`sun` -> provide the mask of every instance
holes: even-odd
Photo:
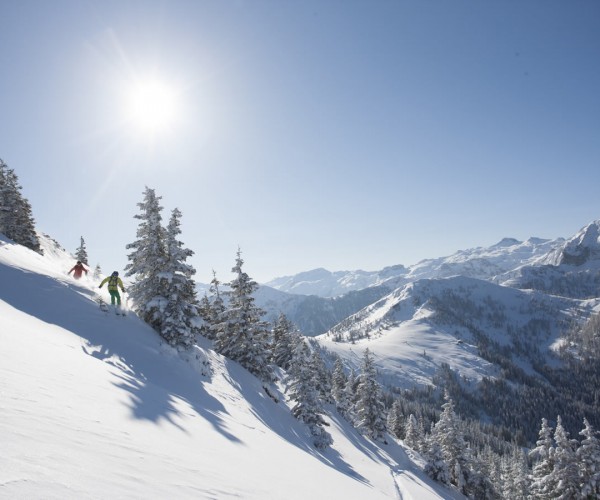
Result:
[[[179,94],[175,86],[156,78],[150,78],[133,82],[129,87],[125,101],[125,113],[127,122],[137,131],[147,134],[155,134],[168,131],[174,126],[180,115],[180,109]]]

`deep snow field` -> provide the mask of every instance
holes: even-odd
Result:
[[[331,407],[327,419],[334,444],[321,453],[312,446],[305,426],[291,416],[281,384],[270,386],[274,398],[269,397],[258,380],[241,367],[213,352],[208,342],[183,355],[162,342],[160,337],[130,311],[125,318],[101,311],[96,301],[100,291],[105,301],[109,296],[89,277],[77,281],[66,274],[75,260],[47,237],[42,237],[44,257],[0,238],[0,498],[86,499],[103,498],[386,499],[423,500],[464,497],[431,481],[422,473],[422,460],[390,437],[388,445],[372,442],[356,432]]]

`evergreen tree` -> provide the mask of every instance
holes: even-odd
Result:
[[[202,334],[209,339],[214,340],[217,338],[218,333],[223,325],[225,310],[226,310],[219,286],[221,283],[217,278],[216,273],[213,269],[213,278],[211,282],[209,291],[212,295],[212,301],[205,296],[201,305],[201,315],[205,322],[202,328]]]
[[[40,244],[35,228],[35,222],[33,218],[31,206],[26,198],[22,197],[21,190],[22,188],[19,183],[17,175],[0,158],[0,232],[16,243],[24,246],[39,253],[43,253],[41,249]]]
[[[350,405],[347,396],[346,389],[348,378],[346,375],[341,358],[337,357],[334,366],[332,377],[332,395],[337,409],[340,414],[346,418],[349,410]]]
[[[556,444],[554,458],[555,460],[550,482],[555,485],[553,497],[562,500],[568,500],[578,498],[580,489],[579,484],[579,468],[576,462],[576,457],[577,441],[569,439],[568,433],[563,427],[561,418],[559,415],[554,435],[554,440]]]
[[[427,456],[427,461],[423,471],[430,477],[443,484],[450,485],[450,475],[447,464],[444,458],[444,454],[441,446],[439,442],[431,439],[429,448],[426,454]]]
[[[156,195],[154,190],[146,187],[143,201],[137,204],[141,213],[133,216],[140,221],[137,231],[137,240],[126,247],[134,251],[128,255],[129,262],[126,267],[126,276],[133,277],[134,281],[129,287],[129,295],[133,302],[133,308],[144,321],[160,332],[162,327],[164,312],[167,302],[166,280],[162,276],[168,261],[165,230],[161,224],[162,218],[161,214],[162,208],[159,203],[161,198]]]
[[[400,401],[397,398],[393,403],[387,417],[387,428],[390,433],[399,439],[405,439],[406,434],[405,427],[405,421]]]
[[[417,420],[414,415],[415,414],[410,414],[408,418],[405,423],[404,432],[404,441],[405,445],[415,450],[419,451],[422,441]]]
[[[287,381],[289,398],[295,403],[291,410],[293,416],[307,425],[316,447],[322,449],[328,447],[332,442],[331,436],[324,428],[327,424],[322,416],[324,412],[318,393],[316,377],[310,366],[310,351],[306,343],[301,341],[297,343],[294,349]]]
[[[502,498],[518,500],[527,500],[529,497],[529,483],[528,478],[529,474],[529,470],[524,452],[515,446],[512,454],[504,456],[502,462]]]
[[[590,424],[588,420],[584,418],[584,428],[579,434],[584,438],[581,442],[581,444],[576,453],[577,460],[579,464],[580,474],[581,494],[584,499],[600,498],[600,442],[597,437],[597,433]]]
[[[464,438],[459,426],[459,420],[454,410],[454,403],[446,391],[445,396],[445,403],[442,405],[443,411],[438,422],[435,425],[433,429],[432,438],[440,444],[445,461],[448,465],[451,483],[457,486],[461,492],[466,493],[468,486],[470,463],[470,458]]]
[[[549,425],[547,420],[543,417],[541,427],[539,433],[539,437],[536,443],[536,447],[529,452],[529,456],[534,460],[532,475],[531,492],[534,498],[539,499],[543,499],[552,498],[553,489],[553,485],[549,479],[554,468],[554,456],[555,450],[552,438],[552,429]]]
[[[334,403],[331,393],[331,374],[327,369],[316,347],[312,352],[310,357],[309,366],[314,375],[317,390],[322,401],[326,403]]]
[[[347,379],[347,383],[345,389],[345,399],[347,403],[348,407],[346,412],[344,416],[350,423],[354,425],[356,421],[355,407],[358,397],[357,390],[359,379],[354,369],[351,369]]]
[[[211,303],[206,292],[200,300],[199,307],[199,311],[200,317],[204,320],[200,328],[200,334],[207,338],[210,338],[210,332],[212,324],[210,322]]]
[[[355,412],[357,420],[356,427],[366,435],[374,439],[385,441],[385,434],[386,432],[384,410],[385,412],[381,389],[376,379],[376,371],[373,359],[368,347],[364,353],[357,391],[357,401],[355,405]]]
[[[243,262],[240,251],[238,249],[236,263],[232,270],[236,277],[228,284],[231,290],[227,292],[229,303],[217,328],[215,347],[218,352],[238,362],[252,373],[265,380],[270,380],[272,376],[268,363],[269,357],[269,350],[267,324],[260,319],[265,312],[256,306],[252,295],[259,285],[242,270]]]
[[[88,256],[86,248],[86,245],[83,237],[81,235],[80,240],[80,245],[76,250],[76,259],[86,265],[90,265],[88,263]]]
[[[167,257],[161,278],[164,282],[163,286],[167,300],[162,320],[160,334],[173,346],[191,347],[194,343],[198,329],[194,323],[198,316],[198,303],[196,295],[195,284],[192,277],[197,271],[185,261],[193,255],[193,251],[186,249],[178,238],[181,233],[180,225],[181,213],[176,207],[172,212],[166,233],[166,243]]]
[[[97,264],[93,272],[93,277],[94,281],[96,281],[100,280],[102,273],[101,267],[100,264]]]
[[[294,326],[282,312],[276,322],[273,329],[273,343],[271,360],[275,365],[287,370],[289,368],[292,357],[292,352],[295,345],[295,341],[293,337],[298,335],[296,328]]]

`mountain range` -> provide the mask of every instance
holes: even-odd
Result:
[[[534,440],[541,417],[554,418],[560,411],[574,432],[584,415],[600,424],[597,402],[581,403],[582,390],[595,391],[590,381],[597,375],[588,371],[579,374],[581,367],[564,358],[565,338],[589,318],[600,311],[600,221],[593,221],[570,238],[550,240],[533,238],[523,241],[507,238],[490,247],[460,251],[448,257],[425,260],[411,267],[395,266],[376,272],[351,271],[331,273],[321,270],[274,280],[259,290],[256,301],[273,317],[283,311],[304,333],[313,336],[332,357],[339,356],[351,367],[358,368],[362,353],[367,347],[375,355],[381,380],[392,390],[424,390],[428,387],[453,386],[458,401],[472,401],[462,409],[477,419],[492,422],[513,432],[522,429],[528,442]],[[300,290],[314,295],[289,295],[288,290]],[[514,412],[498,409],[499,403],[514,407]],[[519,410],[528,415],[527,422],[515,415]],[[565,410],[566,400],[578,411]],[[579,388],[570,387],[578,379]],[[347,289],[342,295],[329,296]],[[440,373],[447,379],[440,383]]]

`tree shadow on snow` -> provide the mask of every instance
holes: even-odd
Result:
[[[321,451],[314,447],[307,426],[293,417],[283,401],[276,402],[267,394],[258,380],[253,377],[248,376],[248,372],[235,362],[227,360],[226,364],[229,372],[235,378],[228,378],[228,382],[235,388],[248,403],[252,412],[259,421],[286,441],[295,446],[319,460],[324,464],[366,485],[370,485],[369,481],[344,460],[340,453],[332,447]]]
[[[96,294],[91,288],[68,279],[61,280],[0,264],[0,298],[15,308],[44,322],[56,325],[80,337],[83,352],[112,366],[111,370],[116,379],[113,385],[129,393],[129,406],[134,418],[157,423],[163,419],[184,431],[178,419],[202,416],[220,433],[232,442],[240,442],[239,438],[228,431],[222,415],[228,414],[222,403],[206,392],[201,382],[201,375],[179,357],[175,351],[162,343],[157,333],[131,313],[125,318],[101,311],[95,302]],[[172,363],[165,363],[163,355],[173,357]]]

